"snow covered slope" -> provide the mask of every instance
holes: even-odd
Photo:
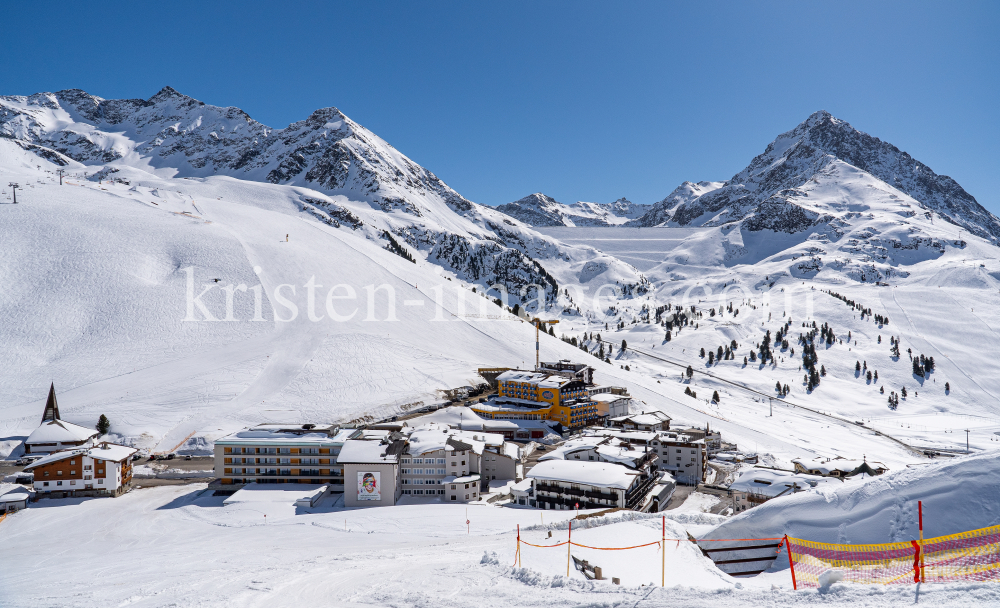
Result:
[[[517,219],[526,224],[537,227],[566,226],[611,226],[624,224],[630,220],[643,216],[649,211],[650,205],[636,204],[624,198],[619,199],[609,204],[578,202],[572,205],[565,205],[542,193],[535,193],[513,202],[498,206],[496,210]]]
[[[561,277],[574,282],[586,266],[591,276],[607,273],[602,279],[636,284],[641,279],[632,267],[587,248],[567,247],[492,209],[468,201],[435,176],[335,108],[325,108],[283,129],[273,129],[254,120],[239,108],[210,106],[167,87],[149,99],[106,100],[76,89],[28,96],[0,97],[0,135],[29,152],[63,167],[85,165],[94,178],[121,177],[124,168],[140,169],[164,178],[226,176],[258,182],[306,187],[322,194],[303,198],[302,204],[323,221],[375,233],[389,246],[395,248],[386,232],[393,234],[417,254],[469,281],[483,285],[502,284],[516,300],[529,285],[542,285],[553,300]],[[355,204],[349,213],[343,206],[347,201]],[[552,276],[559,271],[567,277]]]

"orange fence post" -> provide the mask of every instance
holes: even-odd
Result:
[[[790,542],[786,533],[783,540],[785,544],[789,560],[790,569],[793,586],[793,590],[797,590],[796,580],[795,576],[794,567],[794,562],[791,551],[790,546]]]
[[[569,522],[569,529],[567,545],[567,572],[566,576],[569,577],[570,573],[571,551],[572,541],[571,543],[572,521],[571,519]]]
[[[919,575],[920,581],[926,582],[925,575],[924,539],[922,511],[922,501],[918,501],[918,517],[920,541],[920,570]]]

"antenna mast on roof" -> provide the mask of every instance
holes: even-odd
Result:
[[[536,317],[531,322],[536,326],[536,363],[535,370],[537,371],[540,367],[540,357],[539,334],[539,329],[542,324],[554,325],[560,322],[557,320],[542,320]]]

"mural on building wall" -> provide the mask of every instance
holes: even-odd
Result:
[[[380,494],[381,483],[380,482],[380,472],[357,472],[357,479],[358,484],[357,489],[357,500],[369,500],[378,501],[381,499]]]

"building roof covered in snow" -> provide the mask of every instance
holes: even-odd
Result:
[[[416,428],[410,433],[408,441],[407,452],[412,455],[418,455],[439,450],[470,450],[478,454],[482,454],[485,447],[489,446],[500,449],[504,444],[503,435],[480,432],[466,431],[455,429],[443,424],[435,423],[429,423]]]
[[[790,494],[799,491],[807,490],[822,485],[843,483],[830,478],[765,469],[752,469],[745,472],[729,486],[731,490],[751,493],[771,497]]]
[[[394,464],[398,462],[398,458],[403,446],[403,442],[395,441],[390,443],[371,440],[352,439],[344,442],[343,446],[337,460],[341,464]]]
[[[647,425],[651,426],[661,424],[673,419],[663,412],[657,411],[651,411],[635,414],[630,414],[609,419],[609,422],[622,424],[628,422],[638,425]],[[610,396],[621,398],[623,396],[604,393],[598,395],[594,395],[592,399],[601,400]]]
[[[848,476],[857,471],[873,472],[878,471],[884,472],[889,468],[879,462],[867,462],[863,460],[852,460],[840,458],[832,459],[816,458],[807,460],[805,459],[797,458],[790,461],[795,465],[797,470],[822,475]]]
[[[97,445],[89,444],[82,446],[51,453],[26,466],[23,471],[28,471],[50,463],[74,457],[86,455],[96,460],[102,460],[120,462],[129,458],[139,450],[126,446],[104,442]]]
[[[555,481],[626,490],[631,486],[638,473],[620,464],[601,462],[562,460],[549,460],[538,464],[527,473],[525,477],[541,480]]]
[[[80,426],[63,420],[51,420],[43,423],[33,431],[25,441],[25,444],[36,444],[67,443],[85,441],[99,435],[98,431],[94,429]]]
[[[559,388],[574,381],[574,379],[547,373],[542,373],[520,370],[511,370],[500,374],[497,378],[498,382],[502,382],[509,381],[535,384],[540,387],[547,388]]]
[[[31,491],[23,486],[16,484],[0,483],[0,503],[5,502],[19,502],[24,501],[30,495]]]

